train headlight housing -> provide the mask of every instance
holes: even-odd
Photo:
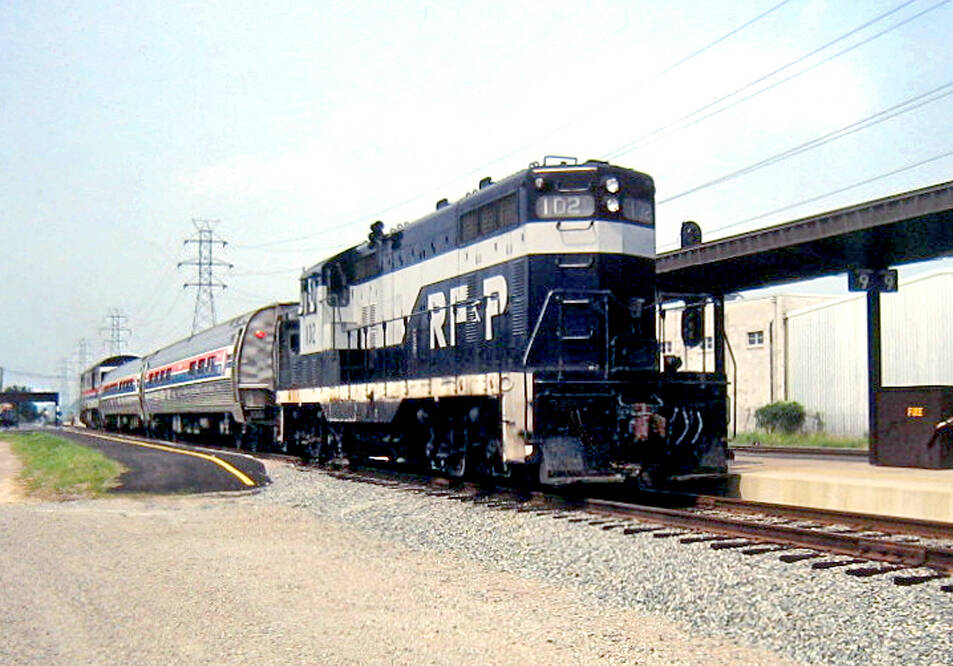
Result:
[[[618,213],[621,207],[618,197],[610,196],[605,199],[604,203],[605,209],[611,213]]]
[[[615,177],[610,177],[605,181],[604,186],[607,192],[611,194],[615,194],[619,191],[620,185],[618,179]]]
[[[546,179],[541,176],[537,176],[534,181],[535,188],[539,191],[544,191],[547,187]]]

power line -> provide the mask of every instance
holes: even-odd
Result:
[[[868,21],[798,58],[691,112],[674,121],[656,129],[604,154],[603,159],[612,159],[631,152],[672,134],[695,125],[775,88],[884,35],[952,1],[943,0],[897,23],[811,65],[733,102],[699,117],[699,114],[801,62],[854,34],[884,19],[918,0],[907,0],[896,7]]]
[[[867,184],[928,164],[953,155],[953,149],[931,157],[857,182],[805,199],[720,227],[712,229],[707,233],[715,233],[739,226],[754,221],[810,203],[860,187]],[[667,243],[666,247],[672,245]]]
[[[151,346],[158,347],[165,344],[167,339],[174,336],[177,340],[180,336],[185,337],[185,332],[174,330],[180,326],[180,322],[170,317],[172,313],[180,304],[179,300],[173,300],[166,311],[162,315],[145,327],[149,332],[147,336],[143,336],[147,341],[152,340]]]
[[[653,77],[650,81],[654,81],[705,52],[716,45],[766,17],[790,2],[790,0],[782,0],[782,1],[734,29],[712,41],[664,69]]]
[[[657,201],[658,206],[704,189],[753,172],[858,132],[942,99],[953,94],[953,80],[931,90],[911,98],[835,130],[732,172]]]
[[[274,295],[265,295],[252,292],[235,287],[233,287],[230,292],[248,299],[259,302],[277,302],[282,299],[275,298]]]
[[[214,228],[220,221],[216,220],[191,219],[196,229],[196,235],[184,241],[185,246],[192,244],[197,245],[197,257],[178,263],[178,267],[189,265],[197,267],[197,277],[195,282],[186,282],[183,288],[196,287],[196,300],[192,328],[192,336],[202,330],[215,326],[216,318],[213,289],[225,289],[227,285],[215,279],[214,271],[216,267],[232,268],[232,264],[214,259],[213,248],[217,245],[226,246],[228,242],[215,237]]]
[[[90,359],[89,341],[85,338],[81,338],[77,343],[78,347],[77,351],[79,366],[80,364],[81,371],[85,371],[91,364]]]
[[[156,269],[148,271],[155,277],[154,284],[149,290],[150,295],[149,299],[138,303],[134,310],[130,313],[130,317],[138,321],[144,319],[146,313],[152,313],[161,298],[175,292],[163,290],[162,286],[171,280],[173,272],[177,271],[176,267],[168,264],[164,262]]]
[[[470,177],[502,161],[510,158],[540,141],[551,136],[568,127],[605,109],[605,105],[601,105],[536,137],[530,141],[482,165],[455,177],[451,180],[421,192],[412,197],[369,214],[358,217],[334,227],[309,234],[255,245],[232,245],[236,248],[278,251],[270,247],[308,240],[332,233],[369,219],[381,217],[391,211],[418,200],[428,194],[442,190],[465,178]],[[792,0],[784,0],[718,37],[666,67],[648,79],[632,87],[630,91],[638,89],[661,78],[722,42],[735,35],[788,4]],[[297,252],[301,250],[295,249],[290,251]]]
[[[235,277],[256,277],[281,275],[285,276],[293,274],[301,274],[301,269],[289,268],[291,269],[286,269],[267,271],[248,271],[231,273]]]

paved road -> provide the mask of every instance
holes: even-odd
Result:
[[[122,485],[111,491],[121,493],[184,493],[246,490],[270,483],[264,467],[259,461],[237,454],[156,442],[160,448],[152,448],[131,443],[116,441],[121,439],[108,434],[98,435],[65,430],[58,433],[77,443],[100,451],[105,455],[123,464],[128,470],[118,479]],[[218,465],[212,458],[219,460]]]

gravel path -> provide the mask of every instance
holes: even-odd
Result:
[[[21,465],[18,458],[12,454],[10,444],[4,441],[0,441],[0,504],[22,501],[24,498],[16,478],[20,471]]]
[[[581,523],[569,523],[527,513],[501,512],[470,504],[362,484],[330,481],[313,482],[316,474],[283,467],[272,470],[276,485],[257,499],[306,508],[320,519],[343,524],[367,534],[380,535],[423,553],[446,553],[494,570],[576,591],[595,604],[660,615],[684,625],[692,635],[720,636],[778,652],[805,663],[840,664],[953,664],[953,594],[939,592],[940,581],[906,588],[894,585],[889,574],[866,579],[848,576],[840,569],[811,573],[810,561],[785,565],[774,555],[745,556],[735,551],[714,551],[704,544],[683,545],[675,539],[658,539],[646,534],[629,536]]]
[[[272,465],[275,484],[255,494],[175,497],[120,497],[64,503],[0,504],[0,664],[281,664],[292,663],[483,664],[632,663],[652,664],[789,663],[769,652],[737,646],[738,642],[704,637],[668,619],[598,600],[577,584],[564,585],[564,574],[547,576],[532,564],[538,538],[553,539],[552,548],[567,556],[573,540],[557,543],[566,526],[544,521],[513,530],[513,516],[333,479]],[[584,548],[571,570],[586,571],[592,553]],[[468,536],[484,540],[486,549],[464,544]],[[430,548],[443,534],[450,540],[438,549]],[[458,518],[472,518],[472,530],[460,526]],[[319,507],[325,501],[337,502],[336,507]]]

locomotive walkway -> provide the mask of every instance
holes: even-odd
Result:
[[[195,493],[249,490],[270,483],[264,467],[260,462],[243,455],[188,447],[177,444],[161,444],[100,433],[63,430],[59,434],[79,444],[93,448],[126,466],[129,470],[120,477],[121,486],[111,491],[122,493]]]

